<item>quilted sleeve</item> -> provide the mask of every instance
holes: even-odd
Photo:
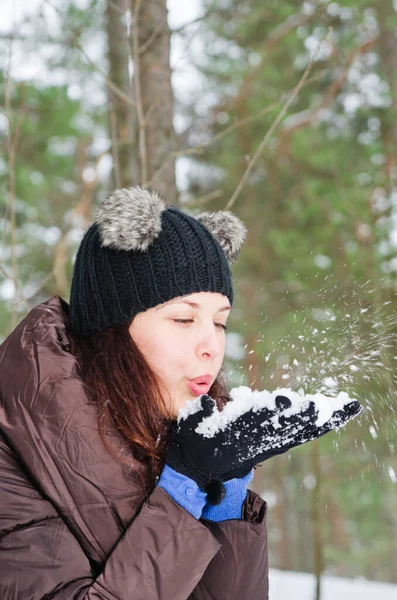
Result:
[[[52,598],[59,600],[157,600],[163,599],[186,600],[200,579],[219,548],[219,543],[205,526],[179,505],[162,489],[156,488],[110,554],[100,572],[88,559],[75,537],[49,500],[42,496],[32,483],[0,433],[0,565],[0,598],[7,600],[42,600]]]
[[[219,522],[203,521],[213,535],[221,545],[221,549],[210,562],[202,578],[189,598],[193,600],[239,600],[246,597],[252,600],[268,600],[269,596],[268,569],[268,550],[266,525],[267,511],[267,503],[251,490],[248,490],[243,509],[242,519],[232,519]]]

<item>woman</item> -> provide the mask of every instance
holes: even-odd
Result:
[[[226,323],[233,301],[232,279],[229,266],[236,258],[245,239],[245,227],[231,212],[205,213],[195,218],[165,204],[157,194],[138,188],[116,191],[103,203],[81,243],[74,266],[70,305],[57,295],[32,309],[0,347],[0,596],[2,600],[84,599],[129,600],[268,599],[268,569],[265,501],[247,487],[256,463],[327,432],[311,430],[311,436],[297,435],[295,440],[264,453],[262,443],[268,429],[253,427],[265,413],[250,411],[228,431],[219,431],[212,438],[198,435],[196,429],[201,420],[221,410],[229,400],[222,378]],[[281,409],[289,399],[280,397],[276,410]],[[313,412],[305,414],[305,423],[313,423]],[[243,454],[243,443],[251,448],[249,457]]]

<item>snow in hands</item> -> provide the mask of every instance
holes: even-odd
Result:
[[[318,411],[315,424],[319,427],[328,422],[336,411],[341,410],[353,401],[346,392],[341,392],[335,397],[326,396],[320,393],[303,395],[286,388],[280,388],[273,392],[252,390],[246,385],[231,389],[230,396],[234,401],[228,403],[221,412],[216,410],[212,415],[203,419],[196,431],[207,437],[212,437],[218,430],[223,430],[240,416],[251,410],[255,412],[265,408],[272,411],[276,411],[276,398],[280,395],[289,399],[291,406],[273,417],[273,426],[276,428],[280,427],[279,416],[287,417],[301,413],[309,407],[310,402],[314,403]]]
[[[264,460],[289,449],[320,437],[331,430],[340,428],[362,411],[362,406],[345,392],[340,392],[335,398],[318,393],[305,395],[282,387],[272,392],[252,390],[244,385],[230,390],[231,401],[226,404],[221,412],[217,409],[216,402],[212,401],[210,413],[205,412],[195,428],[195,432],[206,438],[217,438],[221,444],[234,444],[239,438],[241,459],[245,460],[249,457],[260,456]],[[202,411],[202,401],[208,395],[199,397],[180,410],[178,417],[178,424]],[[244,449],[243,439],[246,444],[246,449]]]

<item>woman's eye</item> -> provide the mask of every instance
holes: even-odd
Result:
[[[193,321],[193,319],[185,319],[187,320],[181,319],[173,319],[174,322],[187,324],[188,323],[192,323]],[[227,326],[219,323],[215,323],[215,325],[219,328],[224,330],[225,331],[227,330]]]
[[[181,319],[173,319],[174,322],[181,323],[190,323],[194,321],[190,319],[185,320]]]

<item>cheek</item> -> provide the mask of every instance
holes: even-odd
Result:
[[[191,344],[186,343],[186,340],[179,339],[174,339],[172,345],[168,339],[161,343],[157,339],[157,344],[152,346],[149,350],[150,354],[150,362],[152,367],[161,378],[165,382],[170,386],[180,381],[182,377],[186,376],[189,372],[188,368],[191,363]]]
[[[179,346],[176,344],[164,350],[164,351],[159,359],[164,366],[166,364],[168,379],[173,379],[175,380],[187,375],[189,371],[188,370],[188,366],[192,364],[191,349],[189,353],[188,347]]]

